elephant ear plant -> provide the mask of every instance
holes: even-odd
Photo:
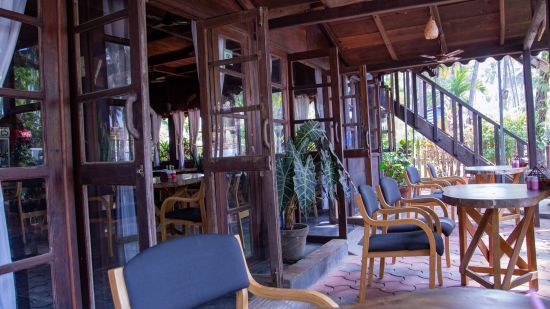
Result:
[[[295,210],[299,209],[302,215],[307,219],[318,199],[322,198],[323,191],[332,203],[336,200],[335,187],[340,186],[346,194],[350,194],[346,180],[347,174],[342,163],[334,152],[332,146],[319,122],[309,121],[300,126],[294,139],[288,139],[282,157],[276,161],[276,175],[279,207],[280,213],[284,218],[284,230],[292,230],[295,223]],[[316,168],[315,162],[320,162],[320,168]],[[322,187],[322,191],[316,190]]]

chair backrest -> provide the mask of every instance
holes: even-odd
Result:
[[[436,178],[438,177],[437,172],[437,171],[434,165],[430,163],[427,163],[428,170],[431,175],[431,178]]]
[[[363,202],[364,208],[368,217],[373,218],[373,214],[380,209],[380,205],[377,198],[376,194],[371,186],[367,185],[360,185],[358,188],[359,193],[361,196]],[[357,205],[360,207],[360,212],[362,212],[361,205]],[[364,216],[363,212],[362,215]]]
[[[248,270],[238,240],[230,235],[224,235],[205,234],[189,237],[182,237],[162,243],[146,250],[136,256],[125,265],[123,270],[125,283],[130,304],[133,309],[144,308],[191,308],[222,296],[228,293],[239,291],[249,286]]]
[[[384,199],[387,204],[392,205],[397,202],[401,200],[401,195],[397,181],[391,178],[387,177],[383,177],[380,181],[380,187],[382,191]]]
[[[413,184],[418,184],[421,180],[421,178],[417,168],[414,166],[410,166],[406,167],[406,172],[410,182]]]

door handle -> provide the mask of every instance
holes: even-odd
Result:
[[[137,101],[137,97],[136,94],[130,94],[125,103],[125,114],[126,126],[129,133],[134,139],[140,139],[140,135],[139,131],[135,128],[133,120],[133,103]]]
[[[271,144],[269,143],[268,136],[268,127],[269,123],[268,119],[265,119],[263,125],[263,138],[264,146],[267,148],[271,148]]]

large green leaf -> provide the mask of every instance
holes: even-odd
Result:
[[[294,184],[294,190],[302,213],[307,219],[311,209],[314,205],[315,201],[316,178],[314,162],[312,157],[308,156],[304,163],[298,156],[294,160],[294,167],[295,173],[293,178]]]
[[[279,207],[280,212],[283,213],[285,209],[290,202],[294,193],[293,176],[294,178],[294,153],[295,153],[293,145],[289,143],[286,148],[286,151],[284,155],[276,160],[276,174],[277,188]]]
[[[300,126],[297,132],[294,140],[294,144],[298,153],[302,153],[307,151],[312,145],[319,144],[326,138],[325,132],[320,123],[315,121],[307,121]]]
[[[327,193],[330,200],[333,201],[335,200],[335,187],[339,179],[338,169],[336,165],[333,164],[333,161],[328,151],[324,150],[321,150],[321,166],[324,191]]]

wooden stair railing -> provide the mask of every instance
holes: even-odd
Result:
[[[428,77],[411,72],[391,74],[390,83],[381,95],[381,100],[392,100],[388,102],[381,102],[381,106],[389,113],[393,114],[454,157],[466,166],[499,164],[500,160],[499,140],[500,136],[499,124],[471,106],[455,95],[440,86]],[[514,142],[517,154],[521,157],[525,156],[527,151],[527,142],[509,130],[504,129],[505,142]],[[483,141],[483,127],[494,132],[491,141]],[[488,154],[494,154],[493,158],[489,159]]]

